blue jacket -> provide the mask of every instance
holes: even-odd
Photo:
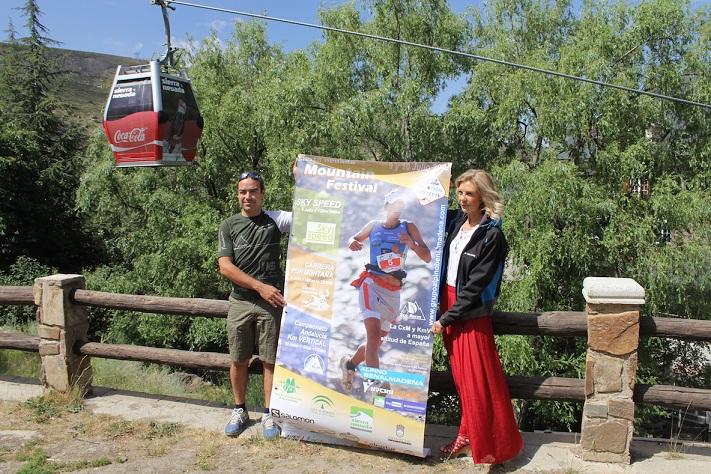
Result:
[[[501,228],[501,220],[495,220],[487,218],[473,234],[464,249],[458,265],[456,285],[456,300],[449,310],[442,314],[439,320],[443,326],[448,326],[456,322],[491,315],[499,292],[505,262],[508,251],[508,245]],[[461,228],[466,219],[466,214],[458,212],[448,226],[449,231],[446,238],[443,253],[443,270],[441,275],[446,275],[450,244]]]

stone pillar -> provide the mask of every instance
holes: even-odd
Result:
[[[585,390],[586,396],[582,421],[581,446],[584,460],[607,462],[630,463],[630,445],[633,434],[634,407],[633,396],[638,359],[637,352],[639,341],[639,306],[645,303],[645,290],[635,281],[628,278],[613,278],[589,277],[584,280],[583,294],[586,300],[588,339],[585,378]]]
[[[57,274],[36,279],[33,287],[34,301],[37,306],[37,328],[40,339],[39,351],[42,363],[42,378],[45,388],[67,393],[74,385],[84,392],[89,389],[92,379],[92,370],[89,357],[75,354],[73,348],[77,341],[86,341],[89,324],[85,307],[71,303],[70,295],[75,289],[84,288],[85,280],[82,275]]]

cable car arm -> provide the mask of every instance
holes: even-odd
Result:
[[[161,65],[166,65],[173,68],[174,64],[173,54],[177,50],[171,46],[171,39],[169,18],[167,9],[169,8],[175,11],[175,7],[169,5],[169,0],[150,0],[152,5],[160,5],[164,22],[165,35],[166,39],[166,49],[159,61]]]

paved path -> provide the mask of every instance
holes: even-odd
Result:
[[[711,444],[701,443],[689,443],[677,449],[681,456],[669,456],[670,447],[668,440],[653,440],[642,438],[635,438],[632,445],[633,464],[626,466],[581,461],[577,454],[579,433],[536,433],[524,432],[525,449],[523,454],[505,466],[507,472],[552,472],[647,474],[667,473],[690,474],[706,474],[711,472]],[[193,428],[222,432],[231,410],[211,402],[171,397],[157,396],[96,387],[91,396],[86,399],[85,408],[94,413],[116,416],[131,420],[152,420],[166,422],[177,422]],[[0,376],[0,400],[21,401],[41,395],[43,387],[28,380],[15,377]],[[427,425],[425,444],[436,454],[438,447],[454,437],[457,428],[443,425]],[[259,436],[259,425],[255,424],[248,428],[246,435]],[[251,412],[252,419],[259,419],[260,414]]]

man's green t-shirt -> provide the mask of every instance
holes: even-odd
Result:
[[[218,249],[218,257],[228,256],[232,258],[235,265],[241,270],[257,280],[273,286],[283,292],[284,277],[280,264],[280,248],[279,243],[282,233],[289,231],[291,224],[291,213],[283,211],[264,211],[256,217],[246,217],[240,214],[236,214],[223,221],[219,228]],[[259,298],[259,294],[255,291],[233,284],[232,297],[243,300],[254,300]]]

